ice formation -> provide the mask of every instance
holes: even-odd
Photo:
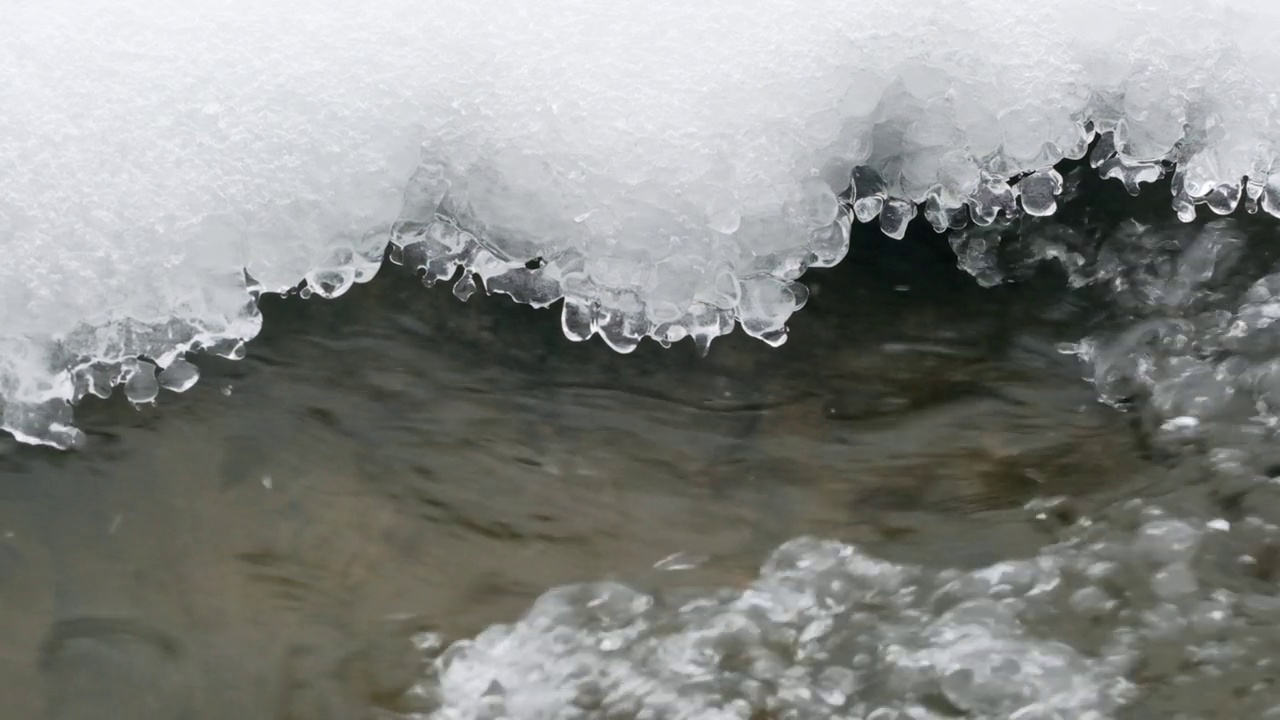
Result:
[[[424,706],[418,720],[523,720],[621,718],[748,720],[752,718],[855,718],[871,720],[938,720],[959,717],[1011,720],[1096,720],[1163,715],[1179,695],[1237,699],[1229,714],[1234,717],[1271,717],[1280,701],[1269,683],[1278,637],[1262,624],[1277,611],[1274,587],[1248,580],[1249,554],[1276,536],[1278,527],[1259,521],[1232,523],[1178,518],[1133,500],[1109,512],[1105,522],[1079,522],[1037,554],[973,570],[937,569],[881,561],[856,546],[810,538],[795,539],[778,549],[746,587],[652,593],[617,583],[603,582],[555,589],[541,597],[523,617],[444,648],[437,638],[423,636],[421,644],[433,665],[415,692]],[[1197,717],[1195,703],[1182,705],[1189,717]]]
[[[984,285],[998,284],[1045,265],[1058,267],[1071,285],[1098,296],[1100,308],[1089,336],[1061,349],[1082,359],[1087,376],[1104,402],[1136,413],[1152,442],[1175,453],[1185,446],[1210,447],[1210,464],[1248,484],[1274,475],[1280,457],[1272,450],[1280,440],[1280,266],[1280,252],[1273,246],[1271,228],[1250,228],[1234,217],[1185,226],[1171,219],[1146,224],[1130,218],[1075,222],[1025,218],[957,232],[950,239],[960,264]]]
[[[1280,215],[1279,7],[1269,1],[957,0],[868,5],[851,0],[770,0],[760,3],[558,0],[313,2],[55,0],[9,3],[0,34],[0,397],[3,428],[29,441],[66,445],[75,439],[68,402],[123,382],[137,402],[190,385],[191,369],[169,367],[194,347],[235,355],[260,326],[253,295],[307,284],[304,292],[335,296],[373,275],[389,240],[396,260],[425,270],[428,281],[464,273],[454,289],[464,298],[477,284],[541,307],[561,299],[564,330],[574,340],[597,334],[623,352],[647,336],[666,343],[691,336],[703,344],[737,326],[772,344],[784,340],[787,318],[805,302],[802,271],[841,259],[854,217],[899,237],[918,211],[937,227],[990,222],[1001,212],[1052,213],[1061,182],[1052,165],[1079,156],[1099,133],[1097,168],[1135,188],[1175,166],[1176,211],[1186,219],[1201,204],[1226,213],[1242,198]]]

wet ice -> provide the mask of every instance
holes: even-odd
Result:
[[[389,239],[400,261],[424,269],[428,280],[461,277],[463,297],[473,282],[541,307],[561,300],[567,335],[578,340],[597,335],[624,352],[647,336],[667,343],[690,337],[703,346],[737,326],[774,344],[786,338],[786,319],[802,305],[795,282],[807,268],[840,261],[854,217],[898,237],[920,212],[940,230],[1013,212],[1052,213],[1057,190],[1049,167],[1101,137],[1095,165],[1135,188],[1174,168],[1175,207],[1187,219],[1202,205],[1219,214],[1242,204],[1276,213],[1275,12],[1271,3],[1163,2],[1132,7],[1106,1],[916,3],[856,13],[844,0],[734,4],[548,2],[534,8],[505,0],[434,5],[388,0],[356,6],[336,0],[306,7],[217,0],[196,6],[65,2],[14,9],[0,30],[0,69],[11,81],[0,88],[0,241],[8,254],[0,270],[0,392],[6,429],[58,445],[73,439],[66,405],[91,365],[148,356],[164,368],[184,351],[252,338],[260,327],[252,296],[305,284],[304,293],[334,298],[374,274]]]

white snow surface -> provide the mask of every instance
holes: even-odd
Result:
[[[192,385],[194,368],[177,360],[197,347],[234,356],[261,328],[253,293],[284,291],[306,281],[306,291],[333,297],[373,275],[389,241],[396,261],[425,268],[428,281],[464,273],[455,290],[465,296],[479,275],[487,288],[542,307],[562,299],[563,329],[573,340],[597,335],[622,352],[648,336],[666,343],[692,336],[703,345],[736,326],[773,344],[784,341],[787,318],[804,303],[803,270],[842,259],[851,221],[877,219],[886,232],[899,237],[920,206],[935,227],[990,223],[998,212],[1052,213],[1061,183],[1053,164],[1082,154],[1101,133],[1094,165],[1133,187],[1176,168],[1174,206],[1185,220],[1202,204],[1225,214],[1244,197],[1280,216],[1280,6],[1268,0],[1040,0],[927,0],[910,4],[840,0],[680,0],[423,0],[207,1],[7,0],[0,14],[0,425],[24,440],[64,446],[76,440],[69,403],[122,382],[135,403]]]

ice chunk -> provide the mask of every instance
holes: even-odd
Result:
[[[950,238],[950,244],[957,257],[957,266],[970,274],[981,286],[990,287],[999,284],[1005,277],[999,265],[998,256],[1000,237],[999,231],[987,231],[981,227],[953,233]]]
[[[1053,215],[1057,208],[1055,197],[1062,192],[1063,184],[1061,175],[1052,169],[1038,171],[1021,180],[1017,185],[1017,191],[1022,200],[1023,209],[1030,215],[1039,216]]]
[[[160,385],[165,389],[180,393],[189,389],[199,380],[199,370],[195,365],[183,359],[177,359],[159,373],[158,378]]]
[[[149,403],[153,402],[159,393],[160,386],[156,376],[157,367],[149,362],[138,360],[133,360],[125,363],[125,373],[126,379],[124,383],[125,393],[130,402],[136,405]]]
[[[916,206],[909,201],[899,198],[889,198],[884,204],[879,213],[881,230],[888,236],[895,239],[902,239],[905,235],[908,224],[916,216]]]
[[[1185,218],[1200,204],[1225,213],[1242,201],[1276,215],[1278,60],[1276,3],[1088,0],[913,2],[857,13],[848,0],[771,0],[766,3],[548,0],[319,2],[51,0],[7,9],[0,38],[0,299],[0,425],[27,439],[63,444],[74,438],[66,406],[98,366],[125,382],[124,363],[144,356],[162,367],[191,349],[236,353],[259,331],[256,294],[301,288],[301,294],[335,298],[374,274],[390,240],[394,259],[424,271],[428,282],[457,277],[459,297],[480,286],[541,307],[563,300],[564,327],[575,339],[597,335],[622,352],[649,336],[666,344],[690,336],[703,347],[737,325],[774,344],[784,337],[786,316],[802,303],[775,289],[844,256],[851,219],[878,220],[887,234],[901,236],[920,205],[938,229],[1015,212],[1013,178],[1028,213],[1053,210],[1052,164],[1076,156],[1101,132],[1104,171],[1135,186],[1177,165],[1176,207]]]

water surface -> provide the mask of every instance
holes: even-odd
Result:
[[[780,350],[734,334],[700,359],[689,342],[666,351],[648,342],[631,356],[617,356],[599,343],[569,344],[560,333],[558,315],[479,295],[466,304],[393,268],[334,302],[265,298],[266,329],[240,363],[199,356],[203,380],[185,395],[162,394],[159,405],[133,408],[122,395],[84,402],[76,414],[88,444],[72,453],[0,444],[0,694],[15,717],[103,718],[352,718],[374,707],[408,710],[403,692],[422,672],[408,637],[426,628],[456,639],[519,616],[539,594],[567,583],[614,577],[642,588],[744,584],[777,545],[804,533],[843,540],[886,558],[938,567],[969,567],[1032,554],[1052,539],[1027,520],[1024,504],[1037,497],[1071,496],[1058,512],[1073,516],[1133,495],[1156,495],[1176,485],[1149,461],[1128,417],[1098,403],[1076,360],[1054,348],[1083,334],[1097,311],[1050,272],[1015,285],[983,290],[957,268],[946,242],[926,231],[901,241],[855,232],[853,255],[838,269],[805,276],[814,295]]]

